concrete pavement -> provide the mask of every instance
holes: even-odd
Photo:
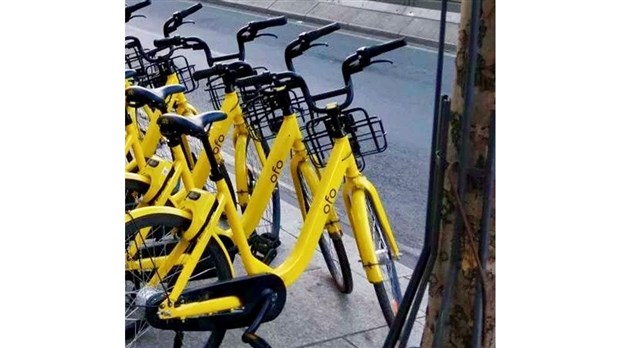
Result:
[[[201,0],[205,2],[218,4],[251,10],[272,15],[285,15],[292,19],[321,23],[340,22],[343,28],[365,33],[389,37],[406,37],[410,42],[429,46],[436,47],[439,40],[439,27],[440,11],[431,9],[400,5],[368,0],[306,0],[302,1],[288,0]],[[446,19],[446,50],[455,52],[458,35],[458,27],[460,20],[460,13],[448,12]]]

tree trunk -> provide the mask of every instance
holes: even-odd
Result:
[[[455,223],[459,210],[455,194],[458,181],[458,176],[460,141],[460,121],[464,111],[464,98],[466,79],[466,69],[471,11],[471,0],[462,0],[458,47],[455,61],[456,67],[456,79],[452,99],[451,118],[447,151],[448,168],[444,178],[444,195],[439,242],[439,253],[429,281],[429,304],[427,308],[426,321],[422,342],[422,348],[430,348],[438,325],[437,321],[444,291],[448,285]],[[457,268],[457,275],[445,318],[442,336],[443,343],[439,348],[470,348],[472,343],[476,289],[480,281],[477,259],[478,253],[484,189],[485,184],[468,179],[465,188],[465,196],[462,204],[473,235],[473,249],[464,226],[460,231],[460,261]],[[492,113],[495,109],[495,0],[482,0],[479,33],[480,46],[475,77],[473,111],[471,119],[469,167],[484,170],[487,159],[489,128]],[[490,348],[495,346],[495,195],[493,189],[489,235],[488,256],[484,270],[487,292],[483,325],[483,340],[481,347]],[[494,180],[494,177],[483,180]]]

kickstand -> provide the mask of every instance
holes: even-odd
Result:
[[[254,348],[272,348],[265,340],[258,336],[255,333],[262,322],[265,316],[271,309],[275,303],[276,294],[273,290],[269,289],[265,289],[261,294],[262,301],[262,305],[254,321],[245,331],[242,336],[242,342],[250,344]]]
[[[174,341],[173,344],[173,348],[181,348],[183,345],[183,337],[184,335],[182,331],[175,331]]]

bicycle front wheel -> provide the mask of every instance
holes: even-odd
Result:
[[[386,233],[377,216],[377,210],[372,202],[371,197],[366,195],[366,205],[370,230],[375,251],[382,275],[383,281],[373,284],[379,304],[388,326],[391,326],[402,300],[402,294],[394,260],[393,255],[387,241]]]
[[[348,294],[352,292],[353,288],[353,284],[352,275],[348,258],[342,239],[342,232],[334,233],[329,233],[326,228],[322,234],[319,241],[319,246],[327,267],[338,290],[342,293]],[[312,200],[312,194],[309,186],[300,171],[298,171],[298,177],[301,185],[305,211],[308,212],[310,208]]]
[[[177,234],[189,227],[191,220],[178,215],[165,213],[156,213],[129,220],[126,224],[126,247],[136,238],[138,231],[148,230],[142,246],[132,260],[144,260],[168,255],[177,242]],[[144,317],[143,299],[140,298],[140,289],[149,282],[152,277],[159,277],[160,279],[157,291],[164,293],[170,292],[182,270],[182,266],[175,266],[167,275],[159,275],[156,269],[139,268],[125,271],[126,294],[125,299],[125,331],[126,347],[130,347],[136,343],[139,338],[148,332],[149,327]],[[192,272],[187,286],[200,285],[200,286],[232,278],[232,271],[226,258],[226,250],[223,250],[215,240],[211,240],[202,254],[198,263]],[[226,330],[216,330],[211,333],[210,341],[215,342],[222,342]],[[188,249],[193,250],[194,242]]]

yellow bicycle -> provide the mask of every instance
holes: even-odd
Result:
[[[152,63],[150,71],[147,75],[151,82],[149,86],[162,86],[157,88],[134,85],[126,87],[126,95],[136,95],[140,99],[135,101],[131,99],[126,108],[131,120],[131,126],[138,130],[138,137],[144,158],[149,158],[154,155],[160,143],[161,135],[156,124],[158,117],[163,113],[174,111],[179,114],[187,116],[199,114],[186,97],[188,80],[194,82],[190,78],[182,78],[183,74],[190,69],[185,58],[181,56],[173,57],[175,50],[171,49],[166,53],[157,56],[155,51],[146,53],[143,49],[138,38],[126,37],[126,45],[136,48],[145,59]],[[126,139],[125,155],[132,159],[126,165],[126,172],[134,172],[138,169],[136,156],[129,151],[131,147],[127,147],[129,139]],[[188,141],[183,139],[183,147],[188,157],[189,165],[193,168],[195,164],[195,158],[191,155],[191,149]],[[145,115],[141,118],[137,117],[141,111]],[[178,68],[183,65],[186,68]],[[178,88],[182,84],[183,89]],[[165,100],[163,105],[161,99]]]
[[[190,190],[179,207],[148,207],[135,210],[126,215],[126,236],[129,241],[126,254],[126,273],[134,277],[147,276],[148,280],[133,296],[134,306],[143,309],[145,318],[152,327],[177,331],[212,331],[208,344],[219,345],[227,328],[248,327],[242,339],[254,346],[267,343],[254,334],[260,323],[275,319],[283,308],[286,298],[286,287],[294,283],[307,267],[332,212],[341,185],[345,206],[367,278],[374,286],[382,310],[388,323],[392,321],[401,298],[394,262],[399,256],[399,250],[378,193],[372,184],[360,171],[356,156],[384,151],[386,145],[381,120],[364,115],[357,121],[352,110],[347,110],[353,99],[351,75],[380,60],[372,61],[374,57],[405,45],[402,38],[385,44],[362,48],[343,62],[346,87],[328,94],[333,96],[345,94],[347,98],[343,104],[331,103],[322,108],[316,105],[302,78],[294,72],[275,74],[267,73],[237,81],[238,85],[251,86],[267,82],[275,85],[262,92],[275,102],[283,117],[266,163],[271,172],[265,172],[259,178],[252,198],[244,214],[240,217],[224,178],[224,168],[219,167],[205,130],[217,117],[210,115],[187,118],[171,114],[163,115],[159,121],[161,130],[168,140],[176,143],[181,134],[200,138],[211,166],[211,178],[217,185],[217,194],[197,189]],[[312,198],[298,239],[290,255],[279,266],[272,268],[255,257],[247,240],[248,226],[257,215],[250,212],[263,208],[293,148],[291,168],[298,198],[302,202],[301,182],[297,178],[300,172],[311,190]],[[315,115],[326,115],[311,120],[306,128],[308,136],[303,140],[296,114],[292,111],[289,91],[298,87]],[[249,276],[235,278],[231,259],[237,251]],[[310,156],[324,166],[319,179],[311,164],[305,161]],[[224,212],[230,228],[223,233],[218,225]],[[214,283],[193,282],[198,277],[202,281],[207,273],[219,279]],[[151,241],[173,240],[164,236],[175,236],[175,240],[164,247]],[[365,138],[372,147],[366,151],[361,148]]]
[[[186,57],[179,55],[173,56],[174,50],[170,50],[165,54],[156,55],[166,49],[166,47],[146,51],[137,37],[131,36],[125,36],[125,67],[136,71],[131,82],[126,79],[125,87],[136,85],[152,89],[181,84],[186,88],[182,91],[178,91],[166,99],[166,108],[162,108],[164,112],[174,111],[183,115],[194,115],[198,113],[195,107],[190,104],[185,94],[190,93],[198,87],[191,77],[194,67],[188,63]],[[140,108],[132,107],[126,107],[126,116],[131,117],[131,126],[137,129],[137,139],[142,143],[144,156],[150,157],[156,151],[160,137],[157,126],[151,127],[150,132],[148,128],[151,123],[155,125],[157,118],[160,114],[161,108],[150,105],[144,105]],[[164,37],[168,37],[182,25],[194,22],[185,19],[202,8],[202,4],[198,3],[186,9],[173,13],[171,17],[167,19],[163,26]],[[126,23],[133,18],[146,16],[132,14],[138,10],[151,4],[149,0],[125,7],[125,13]],[[129,153],[126,145],[126,156],[128,160],[125,171],[134,172],[144,168],[136,166],[145,162],[141,159],[136,159],[133,153]],[[185,139],[183,145],[185,152],[190,154],[190,146]],[[191,156],[188,159],[190,167],[193,167],[195,158]],[[133,149],[136,143],[128,148]],[[164,98],[169,96],[163,93]]]
[[[223,97],[217,99],[220,104],[220,109],[229,115],[225,120],[214,125],[210,132],[210,141],[218,159],[218,165],[224,166],[224,158],[222,154],[223,145],[229,130],[233,128],[232,140],[235,160],[235,183],[236,191],[235,200],[242,210],[246,208],[256,180],[264,163],[269,145],[263,141],[248,139],[249,134],[234,83],[235,79],[256,73],[249,64],[243,62],[245,55],[245,44],[262,35],[271,35],[260,31],[273,27],[287,24],[286,17],[276,17],[267,20],[250,22],[238,31],[237,36],[239,52],[213,58],[209,47],[204,41],[195,37],[184,38],[179,36],[154,41],[156,49],[190,49],[203,51],[210,66],[217,62],[234,59],[238,61],[195,72],[191,78],[196,81],[206,79],[210,82],[217,79],[221,81],[221,90]],[[211,166],[203,152],[198,155],[194,167],[182,165],[181,155],[172,156],[174,163],[155,156],[150,156],[149,165],[137,173],[126,173],[126,210],[151,205],[169,205],[176,206],[176,202],[190,189],[205,186]],[[270,208],[264,211],[262,222],[256,230],[258,235],[256,245],[263,245],[261,253],[273,253],[274,245],[279,244],[280,209],[279,204],[279,192],[276,188],[272,194]],[[131,87],[126,90],[133,93],[126,96],[135,105],[141,106],[155,99],[147,90]],[[232,191],[232,182],[227,175],[226,179]],[[160,135],[158,126],[156,131],[154,137]],[[188,153],[184,151],[184,158],[187,159]],[[210,90],[212,94],[221,92]],[[179,187],[179,179],[184,186]]]

